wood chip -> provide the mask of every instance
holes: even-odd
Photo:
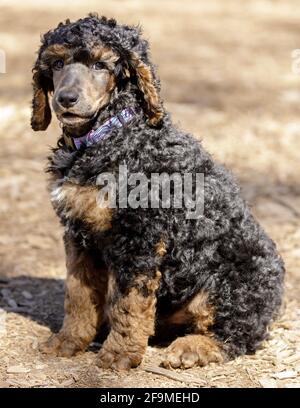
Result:
[[[30,369],[23,366],[11,366],[7,368],[7,373],[12,374],[26,373],[30,372]]]
[[[289,384],[285,384],[284,387],[287,388],[300,388],[300,383],[287,383]]]
[[[15,309],[19,308],[18,307],[18,306],[15,300],[11,298],[7,300],[8,305],[12,308]]]
[[[3,288],[5,289],[1,289],[0,293],[1,293],[4,299],[6,299],[11,295],[11,291],[9,289]]]
[[[0,389],[3,388],[9,388],[10,384],[7,382],[1,382],[0,380]]]
[[[68,379],[60,383],[60,386],[65,387],[72,385],[74,383],[74,379],[72,378],[70,379]]]
[[[275,379],[263,377],[263,378],[258,379],[258,381],[263,388],[277,388],[277,383]]]
[[[47,375],[40,371],[36,371],[35,373],[31,374],[30,375],[30,380],[32,381],[45,382],[47,378]]]
[[[188,383],[195,383],[204,386],[206,385],[206,381],[198,378],[191,377],[185,376],[187,375],[177,373],[173,371],[160,367],[149,365],[145,365],[141,367],[144,371],[164,376],[173,380]]]
[[[39,346],[39,341],[36,337],[36,339],[33,339],[31,344],[31,348],[34,350],[37,350]]]
[[[281,380],[284,379],[296,378],[297,376],[297,372],[292,370],[286,370],[288,371],[284,371],[277,373],[273,374],[273,378],[274,377]]]
[[[33,298],[33,295],[29,292],[25,290],[23,291],[22,292],[23,297],[24,297],[29,300]]]
[[[47,368],[47,365],[45,364],[37,364],[35,367],[36,370],[43,370]]]
[[[300,360],[300,353],[296,353],[298,354],[293,354],[292,356],[285,358],[283,362],[286,364],[293,364],[298,361]]]
[[[287,358],[291,356],[293,354],[293,350],[289,349],[285,349],[287,350],[279,351],[277,354],[277,358],[278,360],[282,360]]]

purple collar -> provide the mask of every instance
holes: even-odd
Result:
[[[72,137],[64,134],[64,138],[67,145],[74,148],[78,150],[83,146],[88,147],[101,141],[107,138],[110,133],[116,128],[120,128],[132,121],[136,114],[135,108],[129,107],[123,110],[117,115],[112,117],[106,121],[99,127],[95,130],[89,131],[86,135],[79,137]]]

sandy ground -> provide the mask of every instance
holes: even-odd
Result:
[[[54,1],[0,1],[0,46],[7,55],[7,74],[0,74],[0,192],[0,387],[154,387],[188,386],[205,387],[300,387],[300,247],[300,157],[300,76],[292,72],[291,50],[300,48],[299,0],[273,1],[184,1],[184,8],[181,1]],[[46,133],[33,133],[29,125],[31,90],[31,70],[40,35],[66,17],[74,19],[85,15],[89,10],[112,16],[124,22],[142,23],[146,37],[151,41],[153,58],[158,65],[162,81],[164,99],[176,122],[199,137],[215,157],[233,170],[242,184],[244,194],[257,217],[276,241],[285,260],[287,269],[285,311],[270,333],[270,339],[255,356],[245,356],[224,365],[191,369],[184,372],[172,371],[174,379],[145,370],[155,371],[162,357],[162,350],[149,347],[143,365],[126,375],[95,369],[93,362],[98,344],[82,355],[71,359],[44,357],[37,351],[38,342],[60,327],[63,315],[63,284],[65,272],[61,230],[51,208],[46,188],[46,177],[43,171],[50,146],[55,144],[60,130],[54,121]]]

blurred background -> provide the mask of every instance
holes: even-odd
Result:
[[[0,333],[0,386],[79,386],[178,386],[182,385],[219,386],[265,386],[288,387],[299,386],[300,358],[299,342],[300,338],[300,159],[300,72],[297,58],[300,47],[299,0],[212,0],[208,1],[144,0],[32,1],[0,0],[0,48],[6,55],[6,73],[0,73],[0,303],[4,327]],[[55,143],[61,131],[54,119],[46,132],[34,133],[30,127],[31,71],[42,34],[67,18],[73,20],[84,16],[90,11],[116,18],[119,22],[142,25],[145,37],[150,41],[153,61],[157,64],[162,84],[163,99],[175,122],[199,138],[214,157],[232,170],[242,185],[244,197],[248,200],[256,216],[277,243],[287,265],[286,302],[285,314],[274,330],[267,348],[253,357],[244,357],[223,367],[210,367],[190,370],[190,377],[180,377],[178,381],[156,376],[139,369],[124,377],[95,371],[91,367],[94,356],[93,350],[72,360],[43,358],[37,351],[37,339],[46,338],[50,329],[58,329],[62,321],[63,281],[65,274],[61,229],[52,211],[46,187],[46,176],[43,172],[50,149]],[[161,351],[150,347],[145,361],[158,364]]]

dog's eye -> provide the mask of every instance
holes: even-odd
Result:
[[[61,70],[64,66],[64,61],[61,59],[57,59],[59,60],[55,60],[52,65],[53,69],[57,70]]]
[[[106,68],[104,63],[100,61],[95,62],[92,66],[92,69],[97,70],[101,70]]]

